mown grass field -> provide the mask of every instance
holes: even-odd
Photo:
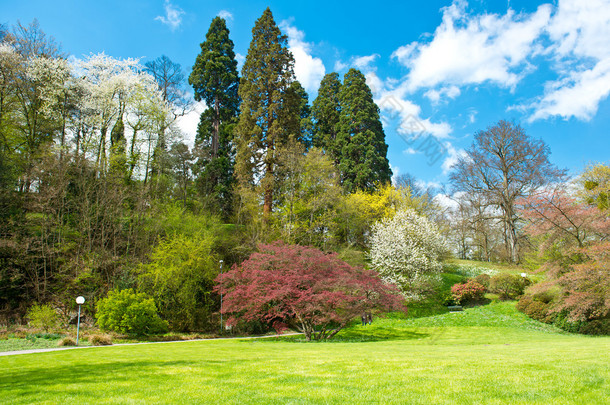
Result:
[[[610,404],[610,338],[571,335],[534,321],[515,311],[514,304],[509,302],[469,309],[464,312],[414,319],[376,319],[372,326],[355,325],[342,333],[336,341],[325,343],[307,343],[298,338],[205,341],[78,349],[65,351],[0,357],[0,404],[110,403],[123,404],[177,403],[282,404],[337,403],[428,404]]]

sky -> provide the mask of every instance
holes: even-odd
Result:
[[[247,53],[254,24],[266,7],[270,8],[294,55],[296,76],[306,89],[312,103],[323,75],[335,71],[342,77],[351,66],[360,69],[366,76],[380,110],[388,146],[388,159],[395,175],[411,174],[425,186],[446,186],[452,164],[472,145],[474,134],[504,119],[521,125],[531,137],[543,140],[551,148],[550,162],[576,175],[591,163],[610,161],[610,0],[521,1],[441,0],[388,2],[295,0],[291,1],[107,0],[94,2],[74,0],[0,0],[0,23],[10,26],[17,23],[27,24],[36,18],[47,35],[52,35],[70,57],[81,58],[102,52],[116,58],[140,58],[142,63],[164,55],[181,65],[188,76],[212,19],[218,15],[226,19],[240,66]],[[187,140],[192,142],[202,106],[198,106],[179,122]]]

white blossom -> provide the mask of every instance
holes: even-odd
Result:
[[[445,240],[439,232],[435,224],[412,209],[398,211],[394,217],[385,219],[374,225],[371,240],[371,249],[369,254],[372,266],[378,272],[385,281],[393,283],[399,286],[407,296],[413,295],[419,286],[438,275],[442,269],[441,260],[443,254],[447,250]]]

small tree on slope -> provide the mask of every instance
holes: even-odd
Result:
[[[316,248],[285,244],[277,242],[270,245],[263,245],[239,266],[235,265],[231,271],[218,277],[216,290],[225,294],[223,313],[231,315],[227,321],[229,325],[234,324],[239,320],[250,321],[259,320],[271,324],[278,332],[292,325],[304,333],[307,340],[330,339],[353,319],[365,312],[374,311],[387,311],[404,309],[399,292],[395,287],[384,283],[375,272],[353,267],[339,259],[334,253],[326,254]]]
[[[441,258],[446,250],[445,240],[440,234],[435,224],[411,209],[407,209],[398,212],[391,218],[387,218],[375,224],[372,231],[370,257],[372,266],[381,276],[384,281],[396,284],[407,296],[416,297],[419,289],[441,271]]]

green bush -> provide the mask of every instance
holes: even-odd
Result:
[[[478,274],[473,280],[484,287],[486,292],[487,291],[489,290],[491,276],[487,274]]]
[[[532,283],[528,278],[517,275],[505,274],[499,274],[493,276],[490,278],[489,287],[490,292],[497,293],[501,299],[515,299],[523,294],[526,287]]]
[[[59,321],[59,317],[57,313],[51,306],[47,305],[41,305],[35,304],[28,310],[27,316],[30,325],[37,328],[42,328],[47,332],[51,329],[57,327]]]
[[[168,323],[160,318],[157,313],[157,308],[153,299],[142,293],[135,293],[131,288],[119,291],[117,290],[108,292],[108,297],[100,300],[97,304],[96,316],[98,324],[102,330],[109,330],[126,334],[141,335],[162,333],[167,332],[168,327]]]
[[[580,326],[579,332],[583,334],[592,335],[610,335],[610,319],[599,319],[597,320],[593,320],[585,323]]]

